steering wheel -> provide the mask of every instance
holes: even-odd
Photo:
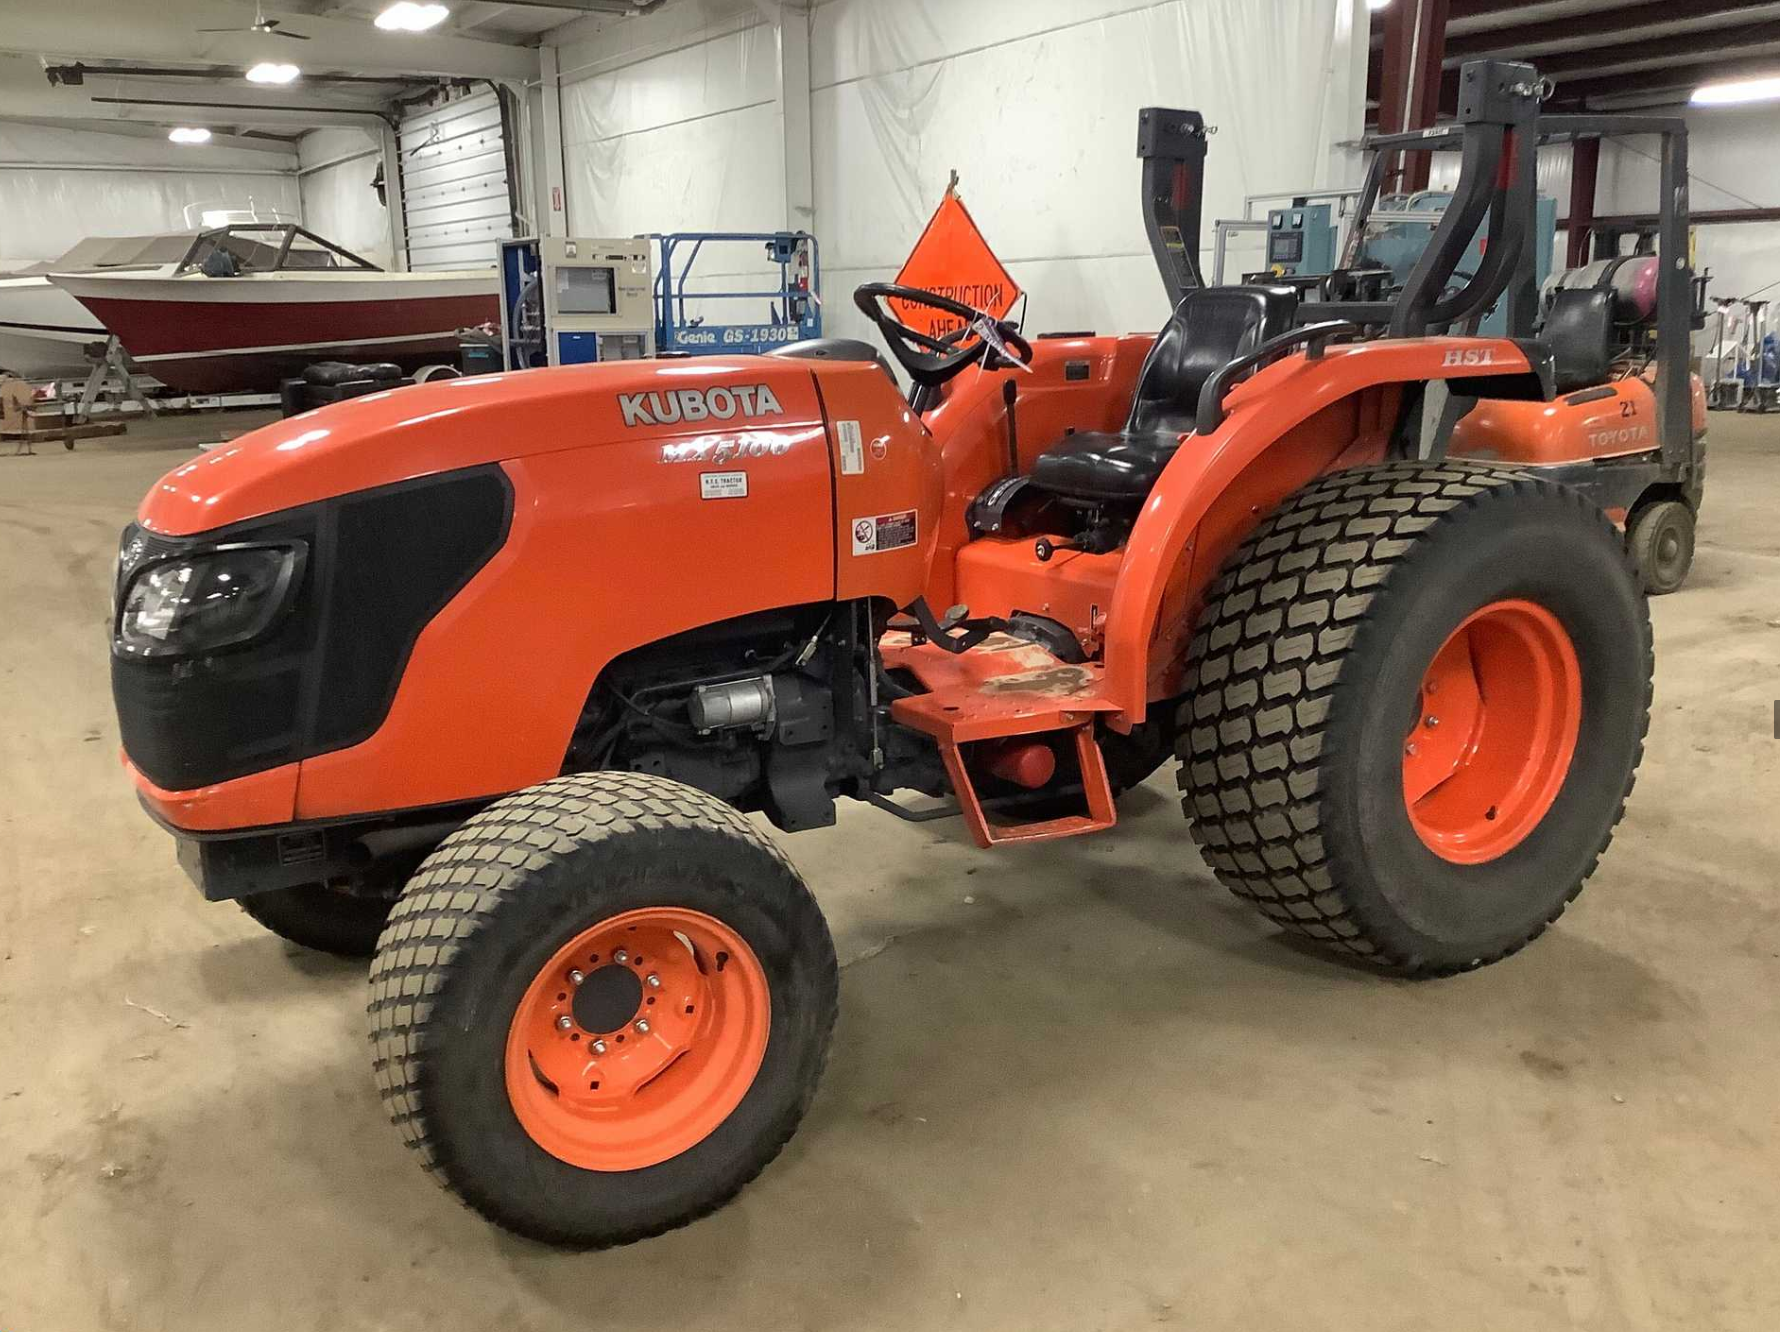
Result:
[[[916,384],[931,387],[945,383],[969,366],[990,355],[1009,364],[1024,365],[1032,359],[1033,350],[1012,325],[971,306],[930,291],[891,283],[866,283],[854,290],[855,304],[883,333],[887,346]],[[964,321],[964,326],[939,339],[903,324],[884,305],[885,298],[894,298],[941,311]],[[978,336],[966,345],[960,345],[973,331]]]

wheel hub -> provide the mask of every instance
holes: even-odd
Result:
[[[538,973],[514,1012],[505,1057],[506,1088],[517,1119],[540,1148],[571,1164],[595,1171],[633,1170],[659,1163],[701,1142],[732,1112],[751,1086],[765,1053],[771,1007],[764,972],[749,946],[729,926],[702,912],[667,907],[625,912],[585,929],[564,945]]]
[[[1553,613],[1529,600],[1493,601],[1466,618],[1447,639],[1428,666],[1417,695],[1417,707],[1402,749],[1404,796],[1411,822],[1425,846],[1444,859],[1461,864],[1483,863],[1507,853],[1531,835],[1555,802],[1573,759],[1581,718],[1581,671],[1571,638]]]
[[[615,1032],[635,1019],[644,997],[644,984],[632,968],[618,964],[608,964],[592,970],[573,991],[570,1010],[575,1025],[584,1032],[606,1034]]]

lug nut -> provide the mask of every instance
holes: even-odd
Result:
[[[1413,743],[1408,743],[1405,747],[1406,756],[1413,757],[1418,753],[1418,747]]]
[[[645,979],[645,983],[652,988],[659,988],[661,983],[658,974],[651,973]]]
[[[583,973],[579,970],[571,970],[568,974],[568,978],[571,984],[578,986],[582,984],[585,978]]]
[[[640,1034],[647,1034],[650,1029],[650,1025],[647,1020],[638,1020],[635,1024],[635,1030]]]
[[[623,949],[618,949],[612,955],[613,961],[620,964],[625,963],[629,960],[627,951]]]
[[[563,1015],[558,1018],[557,1023],[558,1028],[565,1031],[570,1029],[573,1025],[573,1019],[567,1015]]]
[[[1429,729],[1435,729],[1439,724],[1439,717],[1432,715],[1428,715],[1424,721],[1424,725]]]
[[[597,1039],[591,1043],[591,1049],[594,1054],[599,1055],[603,1055],[606,1051],[607,1047],[603,1039]]]

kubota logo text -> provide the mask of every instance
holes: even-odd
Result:
[[[783,409],[770,387],[760,384],[617,395],[626,427],[700,422],[710,420],[729,420],[739,416],[749,418],[784,414]]]
[[[1493,350],[1489,348],[1479,349],[1453,349],[1445,352],[1442,363],[1443,367],[1489,365],[1494,363]]]

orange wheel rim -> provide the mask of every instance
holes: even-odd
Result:
[[[1571,638],[1551,611],[1526,600],[1501,600],[1478,609],[1453,631],[1429,664],[1417,696],[1417,713],[1402,747],[1404,795],[1411,822],[1425,846],[1444,859],[1461,865],[1495,860],[1525,840],[1548,813],[1564,783],[1575,752],[1581,717],[1581,672]]]
[[[516,1118],[539,1147],[571,1165],[604,1172],[640,1169],[670,1159],[702,1141],[733,1112],[755,1080],[767,1046],[771,1003],[764,972],[751,949],[734,930],[708,914],[682,908],[658,907],[624,912],[584,930],[557,951],[530,984],[511,1021],[504,1060],[505,1084]]]

